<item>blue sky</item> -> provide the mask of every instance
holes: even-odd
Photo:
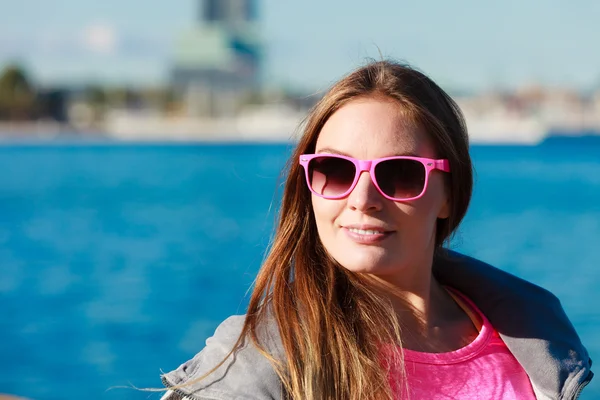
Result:
[[[266,50],[266,72],[269,82],[314,90],[322,88],[369,57],[389,56],[407,61],[423,70],[444,86],[459,89],[476,90],[494,87],[513,87],[532,83],[583,88],[600,86],[600,23],[600,2],[596,0],[514,0],[492,1],[470,0],[425,0],[413,1],[391,0],[262,0],[260,6]],[[173,41],[180,32],[194,24],[197,6],[195,0],[5,0],[0,15],[0,65],[15,59],[25,63],[33,78],[43,83],[93,80],[101,82],[160,83],[167,79]]]

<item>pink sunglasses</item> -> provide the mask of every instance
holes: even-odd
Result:
[[[378,190],[385,198],[395,201],[402,201],[415,200],[423,196],[426,190],[429,176],[431,171],[436,169],[446,172],[450,172],[449,160],[444,159],[438,160],[426,158],[407,156],[388,157],[371,160],[360,160],[350,157],[339,155],[319,153],[319,154],[302,154],[299,160],[305,171],[307,185],[313,194],[328,199],[340,199],[349,195],[356,185],[363,170],[369,172],[372,182]]]

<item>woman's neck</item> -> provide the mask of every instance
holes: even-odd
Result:
[[[470,318],[465,312],[454,300],[445,288],[433,277],[430,268],[419,270],[421,276],[403,277],[401,285],[386,280],[387,284],[394,287],[385,294],[390,300],[399,321],[402,336],[403,346],[411,350],[435,353],[452,351],[465,346],[477,336],[478,332]]]

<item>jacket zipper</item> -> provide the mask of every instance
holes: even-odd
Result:
[[[165,377],[164,376],[160,378],[164,386],[169,390],[179,395],[183,399],[188,399],[192,400],[196,398],[194,395],[191,395],[186,393],[179,389],[173,389],[171,383],[167,381]]]
[[[591,381],[594,375],[592,371],[590,371],[588,375],[584,381],[580,384],[572,399],[575,400],[579,399],[580,396],[582,391]]]

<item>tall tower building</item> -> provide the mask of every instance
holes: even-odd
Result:
[[[218,22],[234,24],[241,22],[246,22],[255,21],[257,16],[256,4],[256,0],[205,0],[201,2],[200,13],[200,22]]]
[[[181,35],[176,43],[174,65],[172,71],[172,82],[174,86],[188,95],[188,108],[191,115],[226,116],[234,113],[240,99],[252,92],[260,89],[260,76],[262,60],[262,44],[259,31],[258,0],[198,0],[197,24]]]

